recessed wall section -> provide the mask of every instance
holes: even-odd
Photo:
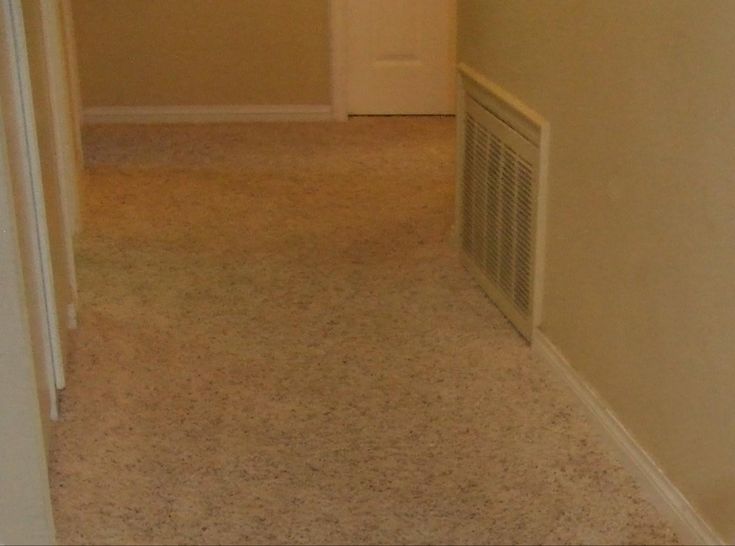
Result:
[[[121,107],[249,105],[305,105],[330,103],[329,66],[329,8],[327,0],[111,0],[73,0],[73,11],[78,49],[83,103],[85,107]]]

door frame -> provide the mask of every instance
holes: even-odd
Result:
[[[63,36],[63,51],[67,73],[67,85],[69,89],[71,111],[75,143],[76,161],[76,174],[77,188],[74,194],[79,202],[79,183],[82,179],[84,160],[82,140],[82,107],[81,90],[74,23],[71,0],[60,0],[60,13]],[[81,215],[78,210],[75,219],[75,234],[81,230]],[[81,206],[78,201],[77,206]]]
[[[0,330],[0,417],[0,433],[3,439],[0,449],[0,486],[5,494],[0,497],[0,544],[24,543],[49,544],[54,542],[54,526],[48,477],[47,446],[44,431],[48,416],[42,415],[38,384],[46,379],[35,374],[33,351],[26,308],[27,303],[20,252],[5,128],[5,112],[0,104],[0,271],[3,281],[0,285],[0,294],[3,326]],[[0,5],[0,19],[5,19],[7,12]],[[0,54],[5,54],[6,48],[0,48]]]
[[[337,121],[344,121],[348,120],[346,73],[347,51],[347,18],[348,0],[329,0],[329,24],[330,46],[330,60],[331,72],[330,76],[331,98],[331,106],[333,118]]]
[[[10,66],[16,68],[12,72],[10,86],[14,88],[12,100],[17,127],[5,129],[17,131],[24,144],[22,145],[24,166],[19,185],[20,190],[26,197],[24,201],[29,210],[24,211],[24,217],[33,219],[28,228],[36,243],[33,249],[33,278],[25,280],[40,294],[43,307],[40,314],[44,323],[41,334],[44,345],[42,352],[49,390],[51,419],[58,419],[58,406],[57,389],[63,388],[65,384],[64,361],[56,296],[43,186],[40,153],[37,135],[28,55],[23,17],[22,0],[9,0],[2,2],[2,15],[7,23],[8,34],[3,51]]]
[[[71,319],[75,319],[77,296],[76,268],[73,245],[74,235],[78,232],[79,216],[79,198],[77,188],[77,181],[79,176],[76,149],[78,132],[74,126],[74,119],[72,89],[69,80],[68,58],[65,45],[65,24],[63,17],[61,4],[57,1],[41,1],[40,6],[44,52],[53,129],[53,138],[56,155],[56,169],[62,202],[61,207],[61,215],[65,237],[66,254],[65,258],[72,298],[71,309],[65,310]],[[63,389],[63,369],[60,380]]]

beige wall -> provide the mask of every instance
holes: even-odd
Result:
[[[727,540],[735,540],[735,286],[735,64],[735,3],[727,1],[618,0],[614,2],[461,0],[459,10],[460,60],[476,68],[548,118],[551,128],[547,282],[542,330],[609,403],[636,438],[651,453],[673,481]]]
[[[329,58],[328,3],[324,0],[73,0],[83,104],[87,107],[118,106],[241,105],[281,104],[329,104]]]

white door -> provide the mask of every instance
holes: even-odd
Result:
[[[347,63],[346,70],[347,106],[349,114],[453,114],[455,110],[454,83],[456,36],[456,0],[348,0],[346,19]]]

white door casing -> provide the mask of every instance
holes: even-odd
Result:
[[[344,7],[345,73],[348,113],[368,115],[453,114],[455,109],[456,0],[347,0]],[[333,17],[331,33],[335,34],[335,21]],[[337,48],[333,45],[333,56]]]
[[[45,439],[44,424],[48,425],[48,417],[41,414],[46,408],[38,392],[45,390],[44,377],[37,374],[27,299],[20,245],[20,235],[16,221],[14,191],[12,187],[13,174],[10,165],[5,127],[5,113],[0,103],[0,439],[0,542],[7,544],[50,544],[54,542],[54,528],[48,478],[46,451],[49,442]],[[4,28],[5,12],[0,5],[0,29]],[[0,44],[0,57],[8,51]]]
[[[30,327],[42,406],[55,419],[58,415],[57,389],[63,381],[63,352],[61,342],[52,263],[38,145],[26,47],[22,8],[19,0],[10,0],[0,3],[0,35],[3,39],[0,49],[0,97],[4,111],[10,173],[12,177],[12,189],[18,225],[20,247],[26,291]]]
[[[71,306],[75,306],[77,296],[76,269],[73,245],[74,236],[78,230],[79,214],[79,198],[77,192],[77,181],[79,177],[77,151],[77,140],[73,105],[72,87],[67,64],[69,60],[66,49],[64,21],[60,1],[40,2],[49,93],[56,157],[58,182],[62,199],[61,208],[61,218],[65,234],[65,254],[72,299]],[[59,378],[57,374],[58,387],[63,388],[63,372]]]

